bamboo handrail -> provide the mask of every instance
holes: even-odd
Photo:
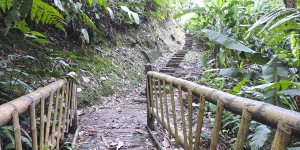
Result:
[[[282,121],[292,129],[292,135],[297,136],[295,137],[300,137],[300,113],[262,102],[246,98],[240,97],[211,88],[199,85],[195,83],[178,78],[156,72],[150,71],[147,74],[147,75],[154,78],[164,80],[167,82],[172,83],[176,88],[179,84],[183,91],[187,91],[189,89],[192,91],[193,95],[198,96],[203,95],[207,101],[215,104],[219,101],[224,105],[224,109],[228,110],[236,114],[242,115],[244,109],[252,115],[252,119],[261,123],[265,124],[274,128],[277,128],[278,122]]]
[[[14,100],[9,102],[2,105],[0,105],[0,113],[1,111],[0,120],[0,126],[2,126],[9,122],[12,118],[11,114],[16,110],[21,114],[28,110],[28,107],[33,103],[37,104],[40,103],[40,99],[44,97],[48,97],[50,95],[50,91],[54,89],[53,93],[54,92],[65,84],[67,83],[67,80],[65,79],[61,79],[57,81],[37,90],[30,93],[24,96],[22,96]]]
[[[41,149],[48,147],[51,149],[59,149],[59,144],[60,140],[64,138],[65,126],[68,130],[70,125],[76,129],[77,121],[75,118],[77,108],[76,95],[76,88],[75,84],[70,81],[66,79],[61,79],[44,87],[4,104],[0,105],[0,127],[1,127],[7,124],[12,120],[13,125],[14,135],[16,146],[16,150],[22,150],[21,132],[21,128],[24,128],[24,125],[21,126],[19,121],[20,115],[29,110],[30,122],[28,125],[31,132],[32,145],[32,149],[36,150]],[[39,134],[40,138],[38,143],[37,128],[37,121],[36,117],[40,118],[39,125]],[[40,110],[36,112],[36,105],[40,105]],[[48,105],[46,106],[47,112],[45,112],[46,101]],[[41,113],[38,117],[36,113]],[[69,85],[73,85],[70,88]],[[46,114],[46,118],[44,118]]]
[[[204,119],[205,104],[208,102],[217,106],[215,114],[214,125],[211,136],[210,146],[210,150],[216,150],[219,146],[219,133],[221,130],[221,124],[224,110],[227,110],[242,116],[241,119],[238,134],[234,146],[234,150],[244,149],[251,121],[253,120],[277,129],[272,144],[272,149],[277,150],[286,149],[291,135],[298,137],[300,137],[300,113],[282,108],[262,102],[246,98],[240,97],[207,87],[199,85],[195,83],[156,72],[151,71],[147,71],[147,83],[153,83],[154,87],[150,86],[147,90],[147,95],[155,94],[155,98],[151,97],[147,97],[148,107],[148,117],[152,116],[156,119],[159,126],[162,125],[163,129],[166,129],[168,134],[175,139],[177,148],[179,145],[183,148],[189,150],[203,148],[200,141],[201,137],[201,132]],[[192,102],[194,101],[193,97],[200,98],[198,113],[196,116],[197,120],[195,126],[194,125]],[[165,92],[166,84],[168,84],[170,89],[170,93]],[[154,120],[148,118],[147,124],[153,124]],[[159,91],[159,101],[157,98],[157,88]],[[168,122],[168,117],[172,117],[172,122]],[[172,105],[170,111],[169,110],[168,105]],[[188,96],[183,97],[187,91]],[[165,103],[165,108],[162,107],[163,102]],[[163,91],[161,91],[161,86],[163,85]],[[162,95],[164,95],[164,102],[162,99]],[[179,93],[176,95],[173,93]],[[150,104],[150,102],[156,105]],[[158,102],[161,106],[158,106]],[[152,90],[154,88],[154,93]]]

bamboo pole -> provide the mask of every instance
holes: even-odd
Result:
[[[65,87],[67,87],[66,91],[65,106],[65,110],[63,116],[62,131],[62,137],[61,137],[63,140],[64,136],[66,127],[67,115],[68,107],[67,106],[69,98],[68,96],[70,95],[68,95],[69,91],[69,82],[67,82],[67,86]]]
[[[192,150],[193,148],[193,136],[192,131],[193,133],[192,128],[192,117],[193,113],[192,106],[192,92],[189,88],[188,93],[188,117],[189,133],[189,139],[188,137],[189,141],[189,149]]]
[[[150,97],[149,102],[149,118],[147,120],[147,124],[149,128],[149,129],[153,130],[154,128],[154,118],[152,114],[154,107],[153,109],[154,104],[153,99],[153,89],[152,91],[153,87],[152,84],[152,80],[151,76],[146,76],[149,78],[147,79],[148,81],[149,86],[148,89],[147,93],[148,92]],[[150,110],[151,108],[152,110],[152,111]],[[150,94],[149,92],[150,90]]]
[[[237,139],[235,143],[234,150],[237,150],[244,149],[244,145],[246,140],[249,129],[252,116],[247,110],[243,110],[242,117],[240,124],[239,130],[238,132]]]
[[[158,111],[159,113],[158,108],[158,98],[157,94],[158,96],[156,85],[156,83],[155,83],[157,79],[153,78],[154,80],[154,85],[153,83],[154,87],[155,99],[155,104],[156,114],[157,112],[156,116],[158,116]],[[157,122],[159,126],[159,122],[157,120]]]
[[[75,84],[76,83],[72,82],[72,91],[71,89],[72,93],[71,101],[72,99],[71,104],[71,111],[70,122],[71,120],[70,126],[73,126],[73,122],[75,109],[75,104],[74,106],[75,102],[75,91],[76,93],[75,88]]]
[[[167,125],[166,126],[166,121],[164,121],[164,124],[162,124],[166,129],[167,130],[171,131],[171,135],[174,137],[176,137],[176,132],[175,134],[176,130],[176,127],[175,127],[172,125],[171,124],[169,129]],[[177,142],[178,144],[177,148],[178,147],[179,147],[180,144],[183,148],[184,146],[184,138],[182,134],[178,133],[177,134],[176,144]],[[155,111],[157,110],[154,110],[154,112],[152,112],[154,117],[158,120],[158,122],[162,123],[162,119],[166,120],[166,118],[162,118],[161,116],[156,116],[157,113]]]
[[[14,111],[12,115],[13,121],[14,139],[15,137],[15,149],[18,150],[22,150],[21,135],[19,120],[19,115],[18,111]]]
[[[202,130],[203,120],[204,116],[205,104],[205,98],[202,94],[202,96],[200,96],[199,108],[198,112],[198,116],[197,125],[196,132],[195,141],[194,150],[198,150],[200,142],[200,138]]]
[[[184,142],[184,149],[188,149],[187,133],[186,128],[186,124],[184,112],[184,108],[183,104],[182,95],[181,85],[178,85],[178,91],[180,106],[181,114],[182,126],[181,126],[183,130]]]
[[[287,149],[287,147],[290,137],[292,130],[293,129],[284,123],[285,122],[280,121],[277,127],[276,133],[272,144],[272,150],[282,150]]]
[[[51,113],[53,101],[53,89],[50,93],[50,99],[48,107],[47,118],[46,128],[45,139],[45,144],[48,145],[49,143],[48,144],[49,140],[48,142],[49,134],[50,127]]]
[[[59,111],[60,110],[58,122],[58,133],[56,143],[56,149],[59,149],[59,143],[61,136],[61,128],[62,120],[63,110],[63,106],[65,99],[64,95],[65,91],[65,86],[62,87],[61,100],[60,107]]]
[[[32,149],[34,150],[38,150],[37,134],[36,123],[36,118],[35,105],[33,102],[30,106],[30,124],[31,128],[32,140]]]
[[[160,105],[160,109],[161,115],[164,119],[163,109],[163,104],[162,97],[161,88],[160,79],[158,79],[158,85],[159,93]],[[163,119],[162,119],[163,122],[165,120]],[[164,123],[165,122],[161,123],[164,124]]]
[[[179,146],[179,142],[178,129],[176,115],[175,103],[174,98],[174,94],[173,89],[172,82],[169,82],[170,91],[171,97],[172,113],[174,126],[175,133],[174,135],[176,143],[176,147],[178,148]]]
[[[55,139],[56,126],[57,114],[58,110],[59,96],[59,90],[57,90],[56,93],[55,103],[54,114],[52,122],[52,131],[51,138],[51,142],[52,144]],[[54,145],[51,145],[51,149],[50,147],[51,150],[54,149]]]
[[[69,116],[70,124],[69,122],[69,127],[73,125],[73,115],[74,111],[73,113],[74,107],[73,103],[74,104],[73,100],[74,102],[74,85],[73,87],[74,83],[70,81],[71,82],[70,89],[70,110],[69,114],[70,112]]]
[[[210,150],[216,150],[217,146],[218,139],[219,137],[219,133],[221,126],[222,117],[224,108],[224,105],[219,101],[218,100],[216,114],[214,125],[212,136],[210,148]]]
[[[164,100],[166,112],[167,124],[167,125],[170,130],[170,123],[169,116],[168,103],[166,89],[166,84],[165,80],[163,80],[164,94]],[[172,131],[168,130],[169,136],[171,136],[171,133],[170,132]]]
[[[40,115],[40,148],[38,149],[43,150],[44,150],[44,134],[45,136],[44,132],[45,132],[44,128],[45,118],[44,120],[45,106],[45,98],[43,97],[42,96],[41,101],[40,108],[41,106]]]
[[[147,121],[150,117],[151,118],[150,108],[151,104],[150,105],[150,101],[149,97],[150,99],[149,86],[149,79],[147,75],[146,77],[146,89],[147,103],[147,115],[148,113],[147,117]]]
[[[71,109],[71,103],[72,97],[71,93],[72,89],[71,90],[72,84],[73,83],[69,81],[68,89],[69,87],[68,94],[68,100],[67,107],[68,109],[66,118],[67,118],[66,132],[69,133],[70,122],[72,121],[70,121],[71,117],[70,119]]]

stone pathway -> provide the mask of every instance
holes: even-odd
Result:
[[[146,100],[144,91],[145,87],[145,82],[142,82],[137,88],[132,90],[125,95],[119,96],[113,96],[105,98],[105,102],[103,105],[95,106],[80,111],[79,115],[79,123],[82,127],[78,137],[78,149],[100,150],[109,149],[128,149],[132,150],[151,149],[156,149],[150,138],[148,131],[145,129],[147,117],[146,110]],[[184,57],[187,53],[187,50],[191,48],[192,40],[190,36],[186,36],[187,43],[183,49],[173,54],[169,54],[161,58],[154,63],[154,70],[171,75],[176,72],[176,69],[180,68],[179,64],[183,61]]]

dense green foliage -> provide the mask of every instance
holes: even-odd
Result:
[[[116,92],[123,91],[130,87],[127,85],[132,81],[131,85],[135,85],[137,81],[142,80],[143,64],[134,64],[136,60],[143,62],[140,52],[133,52],[133,50],[128,50],[109,55],[106,54],[117,51],[108,46],[114,45],[116,49],[123,43],[118,32],[138,30],[146,22],[153,20],[163,21],[169,19],[171,14],[176,11],[184,0],[176,1],[178,0],[120,0],[116,1],[98,0],[89,0],[85,1],[77,0],[0,0],[0,47],[1,51],[0,58],[0,104],[5,103],[15,98],[28,93],[38,88],[46,85],[60,78],[66,77],[71,80],[75,81],[83,91],[78,94],[79,104],[81,107],[101,102],[101,96],[107,96]],[[0,145],[7,145],[4,149],[14,149],[15,143],[12,137],[13,133],[10,126],[0,128]],[[21,115],[22,129],[22,140],[24,149],[31,149],[31,138],[27,136],[30,132],[28,118],[27,114]],[[129,56],[128,53],[138,53]],[[132,32],[133,35],[138,32]]]
[[[203,8],[195,5],[191,8],[183,10],[174,16],[174,19],[189,13],[193,13],[193,15],[185,24],[185,28],[210,48],[204,53],[203,61],[206,66],[206,72],[204,77],[202,83],[214,88],[226,91],[233,94],[250,98],[265,102],[296,111],[300,111],[300,105],[299,92],[300,82],[299,35],[299,21],[300,17],[298,8],[286,8],[283,2],[276,0],[271,2],[263,0],[232,0],[228,1],[216,0],[205,1]],[[271,133],[268,127],[254,123],[249,138],[251,142],[247,144],[247,148],[258,149],[267,146],[270,141],[267,140]],[[234,115],[225,113],[223,120],[223,128],[228,129],[227,134],[234,139],[237,133],[238,121]],[[213,58],[209,62],[207,58]]]

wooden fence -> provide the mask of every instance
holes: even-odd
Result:
[[[156,72],[150,71],[152,66],[146,66],[147,78],[147,112],[148,116],[147,123],[149,128],[153,130],[153,125],[154,119],[166,129],[171,136],[176,140],[176,144],[184,148],[190,150],[199,148],[200,138],[204,115],[205,102],[209,102],[215,104],[217,107],[210,145],[210,150],[214,150],[216,149],[219,137],[219,132],[221,129],[221,122],[224,109],[242,116],[236,142],[233,149],[237,150],[244,149],[244,146],[249,128],[251,120],[256,121],[277,129],[272,145],[272,149],[277,150],[282,150],[286,149],[291,134],[300,138],[300,113],[282,108],[262,102],[236,96],[214,89],[196,84],[192,82]],[[192,102],[192,98],[194,95],[200,99],[198,112],[193,114]],[[197,118],[195,132],[192,128],[192,119],[195,114]],[[182,94],[184,90],[188,94],[187,99],[183,100]],[[174,95],[176,91],[178,95],[177,98],[179,102],[174,102]],[[176,111],[175,107],[180,110],[180,116],[176,115]],[[187,103],[187,108],[183,105]],[[187,117],[185,116],[185,112],[187,112]]]
[[[24,145],[22,142],[21,138],[24,134],[24,132],[28,133],[31,139],[32,145],[32,149],[35,150],[54,149],[54,148],[58,149],[61,141],[70,130],[76,128],[77,124],[77,113],[76,84],[66,79],[61,79],[57,81],[37,90],[2,105],[0,105],[0,127],[12,124],[13,128],[15,144],[15,150],[22,150]],[[24,125],[21,121],[20,116],[27,117],[29,117],[30,122],[28,125]],[[1,144],[0,149],[1,150]]]

